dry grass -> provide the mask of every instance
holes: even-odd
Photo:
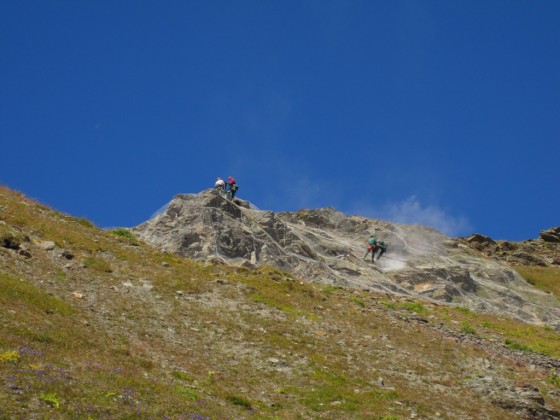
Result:
[[[560,357],[559,335],[547,329],[424,302],[306,283],[270,266],[252,270],[205,264],[158,252],[127,235],[101,231],[86,221],[56,212],[5,188],[0,188],[0,225],[16,232],[33,257],[18,256],[17,251],[0,247],[0,303],[3,313],[0,329],[0,418],[231,418],[373,418],[386,419],[409,418],[413,413],[421,419],[453,414],[453,418],[504,418],[513,414],[484,398],[466,383],[483,372],[477,361],[493,357],[483,349],[440,333],[439,328],[459,334],[468,324],[471,335],[505,345],[505,339],[517,341],[536,351]],[[556,386],[539,371],[528,375],[524,367],[498,358],[492,361],[493,374],[512,382],[532,383],[547,392]],[[55,241],[56,249],[48,252],[35,245],[37,241]],[[72,259],[64,258],[62,250],[72,254]],[[551,395],[547,403],[559,405]]]
[[[556,296],[560,296],[560,267],[551,267],[529,266],[515,266],[516,270],[531,284],[541,290],[552,293]]]

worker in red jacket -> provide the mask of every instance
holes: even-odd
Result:
[[[229,191],[231,191],[231,195],[232,201],[235,196],[235,194],[239,187],[238,186],[236,183],[235,179],[231,176],[229,176],[228,179],[228,181],[226,185],[226,189],[227,191],[229,186]]]

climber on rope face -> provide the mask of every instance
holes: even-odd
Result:
[[[380,258],[387,250],[387,245],[382,240],[378,241],[375,235],[371,235],[368,241],[368,246],[366,254],[364,256],[365,259],[371,251],[372,257],[372,262],[374,262]],[[377,251],[380,251],[377,256],[376,258]]]
[[[239,188],[235,180],[232,176],[228,176],[228,181],[226,185],[226,191],[228,192],[228,196],[231,195],[231,200],[233,200],[238,189]],[[229,190],[228,188],[229,186]]]
[[[368,245],[366,255],[365,253],[364,258],[368,258],[367,257],[370,252],[372,253],[372,263],[374,260],[377,249],[377,241],[376,236],[372,234],[369,239],[368,241]]]
[[[219,177],[218,177],[215,183],[215,189],[219,191],[220,192],[224,192],[225,190],[225,181]]]

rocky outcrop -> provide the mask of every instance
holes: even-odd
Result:
[[[509,266],[482,256],[479,251],[512,248],[511,255],[519,251],[515,246],[502,244],[482,235],[475,235],[466,241],[449,238],[432,228],[416,225],[404,225],[356,216],[349,216],[330,208],[283,213],[257,210],[248,202],[237,199],[232,204],[211,189],[197,194],[177,195],[162,212],[134,229],[137,236],[162,250],[201,260],[219,261],[241,266],[273,265],[305,280],[331,285],[416,296],[465,306],[475,310],[495,312],[532,323],[546,323],[560,327],[560,302],[554,297],[532,287]],[[388,244],[388,252],[374,264],[369,258],[364,260],[368,237],[373,233]]]
[[[534,266],[549,267],[560,266],[560,227],[556,227],[540,232],[540,238],[536,239],[531,239],[520,242],[515,242],[496,240],[480,234],[475,234],[460,240],[465,245],[480,252],[489,257],[514,265]]]
[[[556,243],[560,243],[560,227],[556,227],[543,231],[540,232],[540,237],[543,241],[548,242]]]

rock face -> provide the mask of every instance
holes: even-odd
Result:
[[[282,213],[254,209],[248,202],[237,199],[232,204],[211,189],[197,194],[176,196],[159,215],[133,229],[138,237],[162,250],[201,260],[221,262],[249,267],[257,265],[273,265],[305,280],[331,285],[372,290],[398,294],[422,296],[428,299],[462,305],[474,310],[492,312],[520,319],[530,323],[546,323],[560,328],[560,302],[554,297],[532,287],[509,266],[483,256],[471,247],[472,243],[479,247],[497,247],[496,242],[479,234],[468,246],[463,240],[452,239],[431,228],[417,225],[402,225],[356,216],[348,216],[331,208]],[[376,262],[364,258],[368,238],[372,234],[388,243],[387,253]]]
[[[540,238],[546,242],[560,243],[560,227],[555,227],[557,228],[553,228],[540,232]]]
[[[536,239],[530,239],[522,242],[496,241],[483,235],[475,234],[469,237],[460,239],[462,243],[490,257],[504,262],[508,264],[549,267],[560,266],[560,227],[545,230],[540,232],[540,238]]]

